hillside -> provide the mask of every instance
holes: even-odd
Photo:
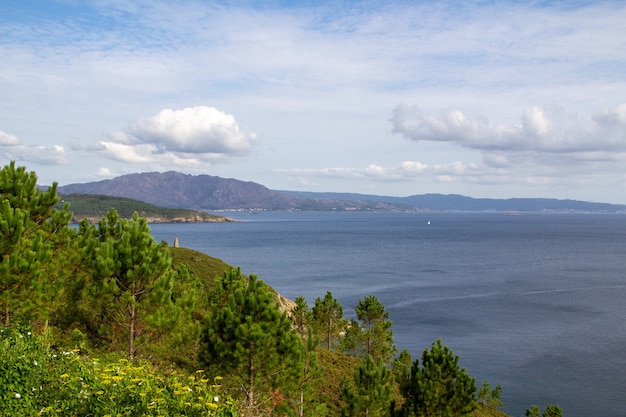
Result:
[[[96,222],[105,216],[108,211],[113,208],[116,209],[119,215],[124,218],[131,218],[134,212],[136,212],[150,223],[167,223],[210,222],[224,222],[233,221],[230,218],[197,211],[182,209],[177,209],[158,207],[144,202],[126,198],[101,195],[75,194],[68,195],[60,195],[61,199],[57,205],[57,209],[68,202],[72,214],[72,222],[77,223],[86,218],[92,222]]]
[[[282,191],[286,194],[303,198],[325,198],[337,200],[347,199],[353,201],[363,200],[368,201],[374,200],[394,204],[402,204],[419,210],[440,211],[473,211],[532,212],[605,212],[609,213],[626,212],[626,205],[582,201],[569,199],[565,200],[542,198],[518,198],[504,199],[474,198],[461,195],[427,194],[403,197],[381,196],[352,193],[326,193]]]
[[[103,181],[79,184],[71,184],[58,187],[59,194],[94,194],[129,198],[142,201],[160,207],[207,211],[250,210],[289,211],[479,211],[526,212],[604,212],[611,213],[626,212],[626,205],[543,198],[525,198],[497,199],[475,198],[459,195],[427,194],[402,197],[382,196],[351,193],[328,193],[285,191],[275,191],[256,183],[205,175],[190,175],[172,171],[163,173],[140,173],[126,175]]]
[[[327,404],[331,412],[338,415],[340,411],[338,406],[340,402],[338,393],[341,392],[341,381],[344,376],[352,374],[355,367],[359,365],[359,360],[352,356],[335,351],[319,348],[318,353],[319,366],[323,369],[323,379],[325,383],[317,387],[318,391],[315,396]],[[215,277],[222,275],[230,266],[221,260],[191,249],[183,248],[170,248],[173,259],[173,266],[187,265],[195,276],[205,282],[207,290],[213,288]],[[495,408],[478,403],[477,408],[473,413],[473,417],[509,417],[505,413]],[[276,293],[282,309],[289,311],[296,305],[291,301]]]

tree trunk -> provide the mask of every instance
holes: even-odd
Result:
[[[248,380],[249,386],[247,392],[247,397],[248,405],[251,409],[254,405],[254,379],[255,377],[254,372],[254,368],[252,356],[250,356],[249,361],[249,365],[248,370],[249,368]]]
[[[328,324],[328,332],[327,337],[328,335],[327,347],[329,351],[331,348],[331,343],[332,325],[332,319],[329,319]]]
[[[135,351],[134,346],[135,331],[136,321],[136,306],[132,303],[129,325],[129,356],[131,360],[134,359],[134,355]]]
[[[4,306],[5,319],[5,323],[4,326],[7,327],[10,325],[9,310],[8,300],[5,299]]]

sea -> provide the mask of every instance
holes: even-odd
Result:
[[[255,274],[291,300],[302,294],[310,306],[329,291],[343,305],[345,318],[355,318],[354,307],[358,301],[371,293],[383,303],[390,314],[395,343],[399,351],[407,349],[415,360],[439,338],[459,356],[459,362],[481,387],[483,381],[502,386],[503,411],[512,416],[522,417],[530,406],[560,405],[566,417],[626,417],[626,214],[552,213],[451,213],[278,212],[228,213],[237,223],[151,224],[154,239],[172,244],[177,236],[181,247],[192,248],[241,268],[244,274]]]

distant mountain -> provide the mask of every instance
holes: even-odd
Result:
[[[142,173],[126,175],[103,181],[80,184],[73,184],[57,187],[58,193],[63,195],[76,194],[95,194],[129,198],[146,202],[159,207],[212,211],[229,210],[266,210],[287,211],[291,210],[350,211],[405,211],[414,209],[406,205],[373,200],[357,200],[343,199],[335,200],[323,198],[303,198],[285,193],[271,190],[257,183],[206,175],[189,175],[172,171],[163,173]]]
[[[171,171],[164,173],[140,173],[126,175],[103,181],[81,184],[74,184],[58,187],[58,193],[63,194],[98,194],[136,199],[158,206],[170,208],[183,208],[197,210],[218,210],[230,208],[236,209],[241,208],[288,209],[297,206],[296,202],[299,198],[272,191],[258,184],[206,175],[193,176]]]
[[[59,194],[94,194],[130,198],[161,207],[208,211],[239,210],[308,211],[416,211],[421,210],[444,211],[478,211],[529,212],[552,211],[609,212],[626,212],[626,205],[620,205],[569,200],[524,198],[502,199],[477,199],[460,195],[427,194],[404,197],[381,196],[350,193],[326,193],[283,191],[271,190],[264,186],[256,183],[205,175],[190,175],[172,171],[163,173],[140,173],[126,175],[103,181],[79,184],[72,184],[58,187]]]
[[[542,198],[521,198],[501,199],[473,198],[461,195],[427,194],[402,197],[381,196],[349,193],[325,193],[282,191],[286,194],[303,198],[323,198],[339,200],[343,199],[356,200],[375,200],[393,204],[403,204],[418,209],[438,211],[468,211],[539,212],[555,211],[564,212],[570,211],[575,212],[626,212],[626,205],[622,205],[571,200],[565,200]]]

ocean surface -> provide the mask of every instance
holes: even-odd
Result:
[[[177,236],[182,247],[192,248],[240,267],[245,274],[254,273],[289,299],[303,294],[310,306],[328,290],[343,304],[345,317],[355,317],[354,308],[358,300],[372,293],[388,308],[398,350],[408,349],[415,360],[438,337],[460,357],[460,363],[480,386],[484,380],[502,386],[503,412],[519,417],[532,405],[560,404],[565,417],[626,417],[626,214],[537,214],[507,215],[496,213],[328,213],[228,213],[240,223],[196,224],[152,224],[154,239],[172,244]]]

